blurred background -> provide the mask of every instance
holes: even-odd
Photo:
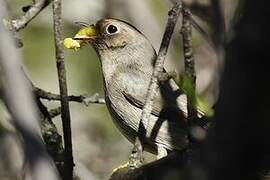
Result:
[[[71,102],[70,105],[71,112],[73,145],[75,162],[75,172],[83,179],[89,179],[94,180],[107,179],[114,168],[127,162],[129,154],[132,148],[132,144],[125,139],[115,127],[109,115],[105,105],[91,104],[87,107],[83,104]],[[77,21],[90,23],[91,24],[102,18],[111,17],[122,19],[127,21],[134,25],[145,34],[152,43],[156,50],[158,50],[167,19],[167,13],[171,6],[170,1],[159,0],[75,0],[65,0],[63,3],[63,19],[64,23],[63,34],[63,38],[74,36],[79,28],[73,23]],[[53,32],[52,21],[52,7],[48,6],[24,29],[19,32],[19,37],[22,39],[24,46],[17,50],[21,53],[24,70],[35,85],[40,88],[54,93],[59,93],[58,82],[55,61]],[[91,47],[87,46],[78,51],[65,50],[65,60],[67,73],[68,89],[70,95],[91,95],[98,92],[103,98],[103,87],[99,61],[95,53]],[[211,105],[215,103],[218,93],[217,85],[219,74],[217,56],[213,49],[205,39],[194,29],[194,34],[193,39],[196,63],[197,79],[197,90],[201,97]],[[13,125],[9,122],[10,117],[1,101],[0,108],[0,179],[16,179],[20,176],[19,172],[22,167],[23,157],[23,153],[20,141],[14,130]],[[178,23],[169,52],[165,67],[169,71],[177,71],[180,75],[183,70],[182,39],[179,32],[181,23]],[[29,0],[6,0],[7,5],[10,13],[8,19],[15,19],[23,14],[21,8],[34,2]],[[229,0],[225,2],[226,8],[226,21],[229,22],[236,1]],[[60,103],[43,100],[49,109],[58,107]],[[60,119],[61,118],[57,117],[52,120],[57,126],[60,134],[62,134]],[[198,20],[199,24],[203,27],[207,29],[206,24]],[[153,156],[147,153],[147,159],[152,160]],[[207,3],[206,0],[201,1]]]

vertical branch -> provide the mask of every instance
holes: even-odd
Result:
[[[191,18],[190,20],[191,15],[189,10],[185,8],[184,7],[182,13],[183,11],[182,27],[181,31],[183,38],[184,53],[185,71],[186,75],[190,76],[192,78],[192,82],[195,83],[196,79],[194,58],[192,46],[192,33]],[[194,83],[194,87],[195,89],[195,85]]]
[[[163,70],[164,63],[167,52],[171,38],[172,35],[180,12],[180,6],[178,3],[169,13],[168,21],[166,27],[166,29],[163,36],[160,48],[158,54],[155,64],[151,79],[150,84],[147,91],[147,96],[145,105],[142,112],[141,119],[142,123],[145,128],[147,128],[152,109],[153,100],[158,86],[158,77],[159,75]]]
[[[188,118],[189,136],[190,138],[190,128],[192,127],[193,119],[197,116],[196,105],[196,97],[195,93],[196,85],[196,80],[195,65],[193,52],[192,45],[192,30],[191,19],[191,15],[190,11],[186,8],[183,8],[182,12],[183,16],[182,21],[182,27],[181,32],[183,41],[184,53],[184,57],[185,73],[184,77],[185,77],[184,81],[188,81],[185,83],[188,83],[189,87],[187,90],[189,92],[186,92],[187,96],[187,102]]]
[[[62,142],[62,138],[57,129],[51,118],[50,113],[44,105],[39,98],[35,98],[39,111],[39,112],[41,119],[41,131],[44,142],[46,146],[47,151],[51,156],[53,158],[54,162],[55,165],[58,170],[60,178],[62,179],[64,174],[64,161],[63,157],[64,153],[64,150]]]
[[[139,128],[138,132],[139,136],[136,140],[134,147],[133,153],[138,154],[140,159],[142,156],[142,152],[143,148],[142,143],[143,139],[145,139],[146,133],[152,109],[153,100],[158,86],[158,79],[159,75],[163,70],[164,63],[167,52],[172,35],[181,9],[181,4],[178,3],[169,11],[168,15],[169,15],[165,30],[160,47],[151,78],[151,80],[147,91],[146,102],[143,108],[140,121]]]
[[[40,118],[37,114],[36,104],[34,102],[33,96],[31,92],[31,86],[23,74],[19,63],[20,61],[20,57],[15,47],[11,37],[9,33],[5,29],[0,22],[0,37],[1,41],[0,48],[0,65],[2,85],[4,93],[4,101],[14,121],[15,126],[20,133],[24,142],[24,146],[25,158],[29,166],[30,174],[26,173],[27,178],[42,180],[50,179],[53,180],[57,180],[58,178],[55,169],[53,169],[53,164],[50,158],[47,153],[42,140],[41,135],[39,124],[39,120]],[[1,0],[0,2],[0,20],[3,20],[5,13],[5,7]]]
[[[64,179],[67,180],[72,180],[73,178],[73,168],[74,164],[73,160],[72,147],[71,128],[70,121],[70,114],[68,98],[67,86],[66,77],[66,73],[64,59],[64,55],[62,41],[62,29],[61,8],[61,0],[54,0],[53,3],[53,8],[54,28],[55,48],[56,58],[56,62],[58,73],[59,85],[60,89],[61,105],[61,115],[63,128],[64,140],[64,148],[65,146],[64,153],[64,163],[65,161],[64,170]]]

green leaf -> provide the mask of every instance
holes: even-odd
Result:
[[[180,75],[179,78],[178,84],[183,93],[187,95],[187,97],[193,108],[194,108],[205,116],[208,117],[210,117],[214,115],[214,111],[213,110],[207,101],[204,100],[196,93],[193,81],[193,77],[186,75]]]

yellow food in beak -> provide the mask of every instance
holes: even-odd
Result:
[[[74,40],[71,38],[65,38],[63,44],[64,44],[64,48],[65,47],[68,49],[75,49],[76,50],[81,47],[81,42],[80,44],[79,40]]]
[[[64,45],[67,49],[72,49],[77,50],[85,45],[90,41],[94,39],[98,36],[99,33],[97,29],[94,25],[92,25],[88,27],[82,27],[78,32],[73,38],[65,38],[63,43]]]

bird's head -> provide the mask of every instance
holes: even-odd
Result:
[[[104,57],[109,56],[112,58],[116,58],[120,56],[125,59],[136,59],[143,56],[147,59],[148,55],[152,56],[156,54],[151,44],[147,38],[136,28],[130,24],[121,20],[115,19],[109,19],[102,19],[98,21],[95,25],[90,25],[86,27],[88,33],[82,32],[84,33],[82,36],[77,34],[73,39],[78,40],[85,42],[89,42],[94,48],[101,58],[101,62]]]
[[[74,49],[73,47],[81,47],[81,43],[82,44],[90,43],[94,48],[98,55],[102,65],[103,73],[109,74],[110,77],[115,71],[121,71],[124,69],[131,69],[126,71],[131,73],[137,71],[151,73],[153,66],[153,62],[156,57],[156,53],[154,49],[148,39],[137,29],[133,26],[128,23],[121,20],[115,19],[101,19],[94,25],[86,25],[85,29],[80,30],[73,39],[70,47]]]
[[[93,42],[92,40],[92,44],[96,50],[107,50],[111,51],[124,48],[124,47],[129,46],[133,46],[138,44],[146,40],[142,33],[138,31],[135,27],[123,21],[115,19],[103,19],[99,21],[98,21],[95,26],[92,26],[92,28],[95,28],[96,32],[98,32],[97,36],[95,36]]]

